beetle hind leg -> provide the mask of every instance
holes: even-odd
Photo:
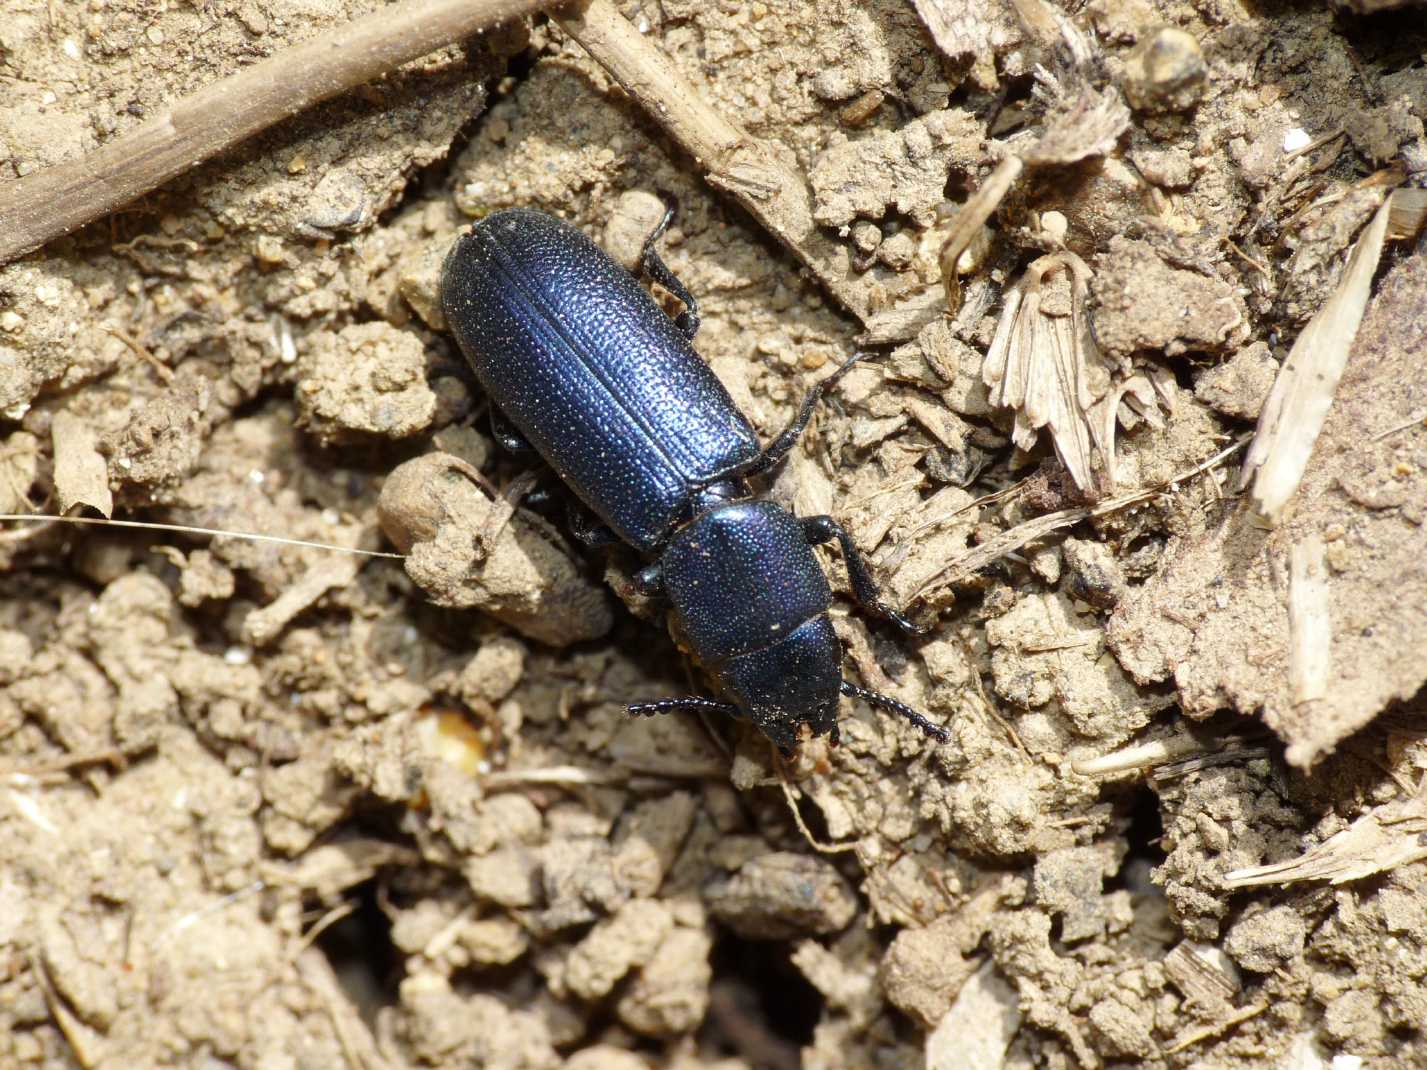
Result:
[[[641,253],[641,266],[648,276],[676,297],[684,306],[684,310],[675,317],[675,324],[688,340],[692,341],[699,329],[701,320],[696,299],[664,262],[654,246],[667,229],[675,213],[675,207],[669,206],[660,222],[645,240]]]
[[[640,595],[647,598],[665,598],[666,594],[662,566],[656,561],[635,572],[632,578],[634,589]]]
[[[491,433],[501,448],[510,453],[519,454],[535,453],[535,449],[514,425],[493,403],[489,410],[489,420]]]
[[[814,385],[804,397],[797,415],[787,428],[774,439],[742,474],[750,476],[768,471],[777,465],[790,451],[805,430],[817,404],[829,389],[837,383],[856,364],[869,354],[860,351],[853,354],[836,372]]]
[[[928,736],[942,743],[950,742],[951,736],[947,729],[932,722],[924,715],[895,699],[883,694],[860,687],[844,680],[840,684],[841,693],[850,697],[860,698],[872,705],[903,717]]]

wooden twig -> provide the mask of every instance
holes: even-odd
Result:
[[[1104,516],[1163,494],[1175,492],[1179,485],[1219,465],[1246,445],[1250,439],[1245,436],[1207,460],[1165,481],[1137,491],[1105,500],[1093,506],[1069,508],[1030,519],[992,537],[952,559],[926,579],[908,602],[923,599],[1021,548],[1054,532],[1094,517]]]
[[[956,215],[952,230],[945,242],[939,256],[947,307],[954,313],[961,307],[960,277],[956,267],[961,256],[971,244],[979,230],[991,217],[1024,170],[1025,163],[1018,155],[1007,155],[1000,162],[991,175],[968,199]]]
[[[825,236],[814,221],[811,191],[789,148],[758,139],[711,106],[661,49],[623,17],[612,0],[582,0],[552,14],[558,24],[596,60],[703,169],[709,184],[730,194],[813,272],[827,293],[853,314],[865,319],[869,311],[867,289],[853,277],[848,249]]]
[[[0,186],[0,265],[109,213],[249,137],[320,102],[369,81],[412,60],[502,22],[549,5],[550,0],[406,0],[309,39],[181,99],[145,123],[79,159],[59,164]]]
[[[1270,1005],[1266,1002],[1259,1002],[1236,1012],[1224,1019],[1209,1024],[1191,1032],[1175,1043],[1164,1049],[1161,1054],[1166,1056],[1175,1054],[1203,1041],[1224,1033],[1230,1029],[1263,1013]]]

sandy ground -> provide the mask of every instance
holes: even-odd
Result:
[[[1422,806],[1427,521],[1427,260],[1409,244],[1392,247],[1292,517],[1270,532],[1244,514],[1234,456],[1205,464],[1251,431],[1288,346],[1331,291],[1357,231],[1424,150],[1427,39],[1420,6],[1364,18],[1319,3],[1244,5],[1228,0],[1099,0],[1065,7],[1094,47],[1099,85],[1129,98],[1129,121],[1108,155],[1028,174],[1002,206],[968,267],[959,314],[945,315],[936,253],[958,205],[1043,117],[1030,74],[1041,56],[1009,6],[932,2],[959,34],[939,51],[912,2],[627,0],[621,7],[716,107],[790,150],[810,184],[816,218],[878,310],[916,306],[881,356],[843,381],[770,489],[797,512],[842,518],[896,602],[932,629],[914,641],[837,604],[851,676],[917,707],[953,732],[944,747],[860,703],[844,702],[841,747],[814,740],[789,764],[746,727],[683,716],[631,721],[622,705],[699,687],[653,606],[628,595],[632,552],[585,553],[553,519],[495,500],[468,475],[474,466],[503,494],[529,487],[530,460],[500,453],[434,300],[444,250],[470,219],[515,204],[556,212],[627,257],[651,193],[678,201],[665,259],[702,302],[701,352],[764,436],[778,431],[807,387],[855,348],[861,328],[571,43],[543,19],[447,50],[287,123],[0,273],[0,512],[84,511],[407,553],[405,562],[238,540],[55,525],[8,527],[0,544],[0,1061],[16,1067],[505,1068],[1322,1067],[1427,1065],[1427,807]],[[81,156],[167,101],[379,3],[245,0],[187,4],[0,0],[0,181]],[[1120,410],[1114,488],[1079,491],[1042,434],[1024,450],[981,375],[1004,299],[1033,259],[1066,248],[1088,264],[1096,398],[1137,373],[1163,390]],[[1290,553],[1309,534],[1321,539],[1333,639],[1323,690],[1303,703],[1288,668]],[[966,571],[961,556],[1040,517],[1164,483],[1164,492],[1058,527]],[[1254,883],[1225,874],[1302,857],[1299,866]],[[1188,52],[1148,48],[1165,25],[1188,31]],[[1069,315],[1070,288],[1047,285],[1047,318]]]

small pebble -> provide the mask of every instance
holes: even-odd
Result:
[[[1193,36],[1177,28],[1165,27],[1148,36],[1126,60],[1123,90],[1134,110],[1151,113],[1183,111],[1194,107],[1202,97],[1207,83],[1208,69],[1198,42]]]

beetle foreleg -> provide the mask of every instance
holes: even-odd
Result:
[[[684,311],[675,317],[675,324],[690,342],[698,332],[701,322],[696,299],[665,264],[655,248],[655,244],[668,228],[675,211],[674,206],[669,206],[660,222],[645,240],[641,254],[641,266],[648,276],[672,294],[685,306]]]
[[[836,538],[843,554],[856,601],[866,610],[889,620],[910,634],[924,634],[928,629],[915,624],[881,600],[879,590],[863,558],[845,529],[832,516],[823,516],[799,518],[805,535],[810,545],[820,545]]]
[[[947,729],[932,722],[922,714],[894,698],[855,685],[843,679],[840,686],[842,694],[852,697],[864,699],[872,705],[905,718],[927,735],[943,743],[949,742],[951,736]]]
[[[776,466],[792,448],[806,428],[817,404],[828,390],[834,385],[859,361],[868,354],[857,351],[834,373],[812,387],[802,401],[797,415],[791,424],[773,440],[742,474],[750,476],[765,472]]]

